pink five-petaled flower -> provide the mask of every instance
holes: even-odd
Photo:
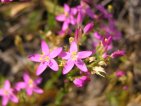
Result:
[[[18,103],[18,99],[14,93],[14,90],[10,87],[10,83],[9,80],[6,80],[4,84],[4,87],[0,89],[0,96],[2,96],[2,106],[6,106],[7,105],[9,100],[10,100],[15,103]]]
[[[56,49],[51,52],[50,53],[49,48],[45,41],[43,41],[41,42],[42,54],[36,54],[29,56],[29,59],[32,61],[36,62],[40,62],[40,66],[39,64],[36,74],[36,75],[40,75],[47,67],[48,65],[52,70],[57,71],[58,71],[58,65],[56,61],[53,59],[56,57],[61,53],[62,49],[61,47],[60,47]]]
[[[58,15],[56,18],[57,21],[64,22],[62,27],[62,31],[64,31],[68,29],[69,24],[75,25],[76,24],[76,20],[75,20],[74,16],[77,12],[77,9],[73,8],[70,8],[66,3],[64,6],[64,14]]]
[[[39,94],[43,93],[43,90],[38,87],[37,85],[41,83],[42,79],[41,78],[35,79],[37,80],[32,80],[28,74],[26,72],[23,76],[23,78],[24,82],[18,82],[16,85],[16,90],[19,91],[22,89],[25,89],[27,94],[27,95],[31,96],[33,92],[35,92]]]
[[[73,82],[76,86],[77,87],[83,87],[90,79],[86,76],[80,76],[82,77],[75,78],[73,81]]]
[[[86,66],[85,63],[80,59],[83,59],[88,57],[93,53],[90,51],[84,51],[78,52],[78,50],[76,42],[73,41],[70,46],[69,52],[62,52],[60,55],[62,58],[68,60],[65,65],[63,69],[63,74],[67,74],[73,67],[75,65],[83,72],[87,72],[88,71]]]

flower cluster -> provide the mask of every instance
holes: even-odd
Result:
[[[40,78],[39,78],[36,80],[34,80],[31,78],[30,77],[26,72],[23,76],[24,81],[22,82],[18,82],[13,86],[15,87],[11,87],[10,81],[8,80],[5,81],[3,86],[0,90],[0,95],[2,98],[2,106],[6,106],[7,105],[9,101],[11,101],[15,103],[18,103],[19,101],[18,94],[21,90],[22,89],[26,91],[27,95],[31,96],[33,93],[34,92],[39,94],[43,93],[43,90],[38,87],[37,85],[41,83],[42,79]]]
[[[99,75],[103,77],[105,76],[106,72],[104,68],[109,62],[110,60],[124,55],[126,53],[122,50],[118,50],[114,51],[113,49],[113,45],[112,44],[113,40],[118,40],[121,36],[120,32],[118,31],[116,27],[115,22],[111,14],[101,5],[94,5],[95,9],[89,6],[85,0],[81,0],[80,5],[74,6],[76,7],[71,7],[66,4],[64,6],[64,13],[57,16],[56,15],[56,20],[62,22],[62,27],[60,32],[59,30],[59,34],[64,36],[65,38],[65,35],[70,35],[69,40],[69,41],[65,47],[59,47],[53,50],[50,50],[48,44],[43,39],[41,42],[41,49],[42,53],[40,54],[33,54],[29,56],[28,55],[28,59],[34,62],[38,62],[39,64],[36,71],[36,75],[38,76],[40,75],[48,68],[52,70],[57,73],[58,70],[62,71],[62,75],[66,76],[66,77],[68,81],[73,83],[77,87],[82,87],[86,84],[91,80],[91,76],[95,74]],[[4,84],[4,87],[0,89],[0,95],[2,98],[2,106],[6,106],[9,100],[10,101],[17,103],[18,101],[17,93],[21,91],[21,90],[25,90],[26,94],[30,96],[34,93],[33,92],[40,94],[44,91],[37,86],[37,85],[41,83],[42,79],[40,78],[33,80],[26,72],[23,76],[23,81],[17,82],[13,88],[10,87],[10,83],[7,79]],[[119,77],[123,75],[123,73],[119,72],[118,71],[117,76]],[[0,2],[8,2],[8,0],[5,0]]]
[[[89,81],[91,75],[95,74],[99,75],[104,76],[105,72],[104,67],[108,63],[110,59],[122,56],[126,53],[125,52],[121,50],[113,51],[112,48],[112,41],[120,38],[120,34],[119,34],[117,29],[116,28],[114,20],[109,12],[101,5],[95,5],[96,9],[99,13],[97,15],[92,8],[84,1],[82,1],[79,3],[81,4],[74,7],[71,7],[66,4],[64,6],[64,13],[57,16],[56,19],[58,21],[63,22],[61,32],[60,34],[66,35],[73,35],[73,37],[70,37],[70,47],[67,52],[63,50],[63,47],[60,47],[52,51],[50,51],[48,46],[44,40],[41,41],[41,44],[42,54],[34,54],[29,56],[29,60],[36,62],[40,62],[36,72],[36,76],[42,74],[44,70],[48,67],[52,70],[57,72],[60,68],[59,66],[64,67],[60,69],[62,69],[62,74],[67,76],[67,78],[71,81],[78,87],[82,87],[86,84],[85,83]],[[92,42],[88,45],[93,49],[84,51],[79,51],[79,48],[86,41]],[[108,21],[108,27],[107,24],[103,24],[103,19],[107,19],[104,21]],[[86,17],[88,17],[91,21],[87,21]],[[91,37],[93,39],[87,39],[87,36]],[[55,60],[59,60],[59,65],[58,64]],[[89,47],[86,44],[85,48]],[[95,26],[95,31],[94,29]]]

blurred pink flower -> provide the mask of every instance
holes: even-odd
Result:
[[[125,75],[125,72],[120,70],[119,70],[115,72],[115,74],[117,77],[121,77]]]
[[[89,33],[93,28],[94,26],[93,22],[89,22],[84,28],[83,30],[85,34]]]
[[[126,85],[124,87],[123,85],[123,90],[128,90],[129,87]]]
[[[68,60],[65,65],[63,69],[63,74],[67,74],[74,66],[75,64],[81,71],[85,72],[89,71],[88,70],[85,64],[81,59],[83,59],[88,57],[93,53],[90,51],[84,51],[78,52],[78,50],[76,42],[72,42],[70,46],[69,52],[62,52],[60,55],[62,58]]]
[[[77,9],[77,17],[76,21],[77,19],[77,24],[81,24],[82,23],[84,18],[87,16],[93,19],[97,18],[97,14],[96,16],[93,11],[91,9],[88,4],[82,1],[79,3],[81,4],[76,7]]]
[[[115,58],[120,57],[124,55],[125,55],[125,51],[121,50],[118,50],[114,52],[111,54],[112,59],[113,58]]]
[[[77,11],[77,9],[75,8],[70,8],[66,3],[64,6],[64,14],[58,15],[56,18],[57,21],[63,22],[62,31],[64,31],[68,29],[69,25],[70,24],[75,25],[76,23],[76,19],[75,21],[74,15],[76,15]]]
[[[23,78],[24,82],[18,82],[16,85],[16,90],[19,91],[22,89],[25,89],[27,94],[30,96],[31,96],[33,92],[35,92],[39,94],[43,93],[43,90],[38,87],[37,85],[41,83],[42,79],[41,78],[35,79],[37,80],[32,80],[28,74],[26,72],[23,76]]]
[[[14,90],[9,86],[11,86],[9,80],[6,80],[4,84],[4,87],[0,89],[0,95],[2,98],[2,106],[6,106],[8,104],[8,100],[9,102],[10,100],[15,103],[18,103],[18,99],[14,93]]]
[[[40,62],[40,66],[39,64],[36,74],[39,75],[47,68],[48,65],[52,70],[57,71],[58,71],[58,65],[56,61],[53,59],[56,57],[61,53],[62,49],[61,47],[60,47],[56,49],[51,52],[50,53],[49,48],[45,41],[43,41],[41,42],[42,54],[36,54],[29,56],[29,59],[32,61],[36,62]]]
[[[6,3],[7,2],[12,2],[14,0],[0,0],[0,2]]]
[[[112,14],[111,14],[105,9],[103,5],[99,4],[100,5],[95,5],[95,6],[100,12],[101,13],[103,14],[104,18],[111,19],[112,18]]]
[[[86,76],[80,76],[82,77],[75,78],[73,81],[74,84],[78,87],[83,87],[90,79]]]

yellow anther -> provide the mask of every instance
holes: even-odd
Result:
[[[77,58],[77,52],[72,52],[71,55],[72,60],[76,60]]]
[[[33,80],[31,78],[28,83],[31,88],[33,85]]]

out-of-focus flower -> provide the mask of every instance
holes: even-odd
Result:
[[[121,77],[125,75],[125,72],[120,70],[119,70],[115,72],[115,74],[117,77]]]
[[[112,19],[112,14],[111,14],[105,9],[103,5],[95,5],[96,7],[100,12],[101,13],[103,14],[104,18],[110,19],[111,17]]]
[[[70,8],[67,4],[64,4],[64,14],[58,15],[56,18],[57,21],[63,22],[62,31],[64,31],[68,29],[69,25],[70,24],[75,25],[76,23],[76,19],[75,21],[74,15],[76,15],[77,11],[78,10],[74,8]]]
[[[4,3],[8,2],[12,2],[14,0],[1,0],[0,2]]]
[[[102,40],[103,37],[97,32],[94,32],[93,35],[96,39],[101,40]]]
[[[75,78],[73,81],[73,82],[76,86],[77,87],[83,87],[90,79],[86,76],[80,76],[82,77]]]
[[[85,16],[87,16],[93,19],[97,18],[96,14],[94,14],[94,13],[91,9],[88,4],[83,1],[81,1],[80,5],[77,6],[77,13],[78,11],[77,18],[77,24],[81,24],[82,23]]]
[[[105,51],[112,49],[112,43],[111,45],[112,41],[112,37],[110,35],[108,38],[104,38],[102,41],[102,43],[104,47]]]
[[[86,26],[85,26],[83,30],[85,34],[89,33],[93,28],[94,26],[93,22],[88,23]]]
[[[18,82],[16,85],[16,90],[19,91],[22,89],[25,89],[27,94],[27,95],[31,96],[33,92],[35,92],[39,94],[43,93],[43,90],[38,87],[37,85],[41,83],[42,79],[41,78],[35,79],[37,80],[32,80],[28,74],[26,72],[23,76],[23,78],[24,82]]]
[[[123,85],[123,90],[128,90],[129,87],[126,85],[124,87]]]
[[[14,93],[14,91],[11,87],[9,80],[6,80],[4,84],[4,87],[0,89],[0,95],[2,98],[2,106],[6,106],[7,105],[9,101],[11,101],[15,103],[18,103],[18,99]]]
[[[40,62],[40,66],[39,64],[37,71],[36,72],[37,75],[40,75],[47,67],[48,65],[52,70],[57,71],[58,71],[58,65],[56,61],[53,59],[56,57],[61,53],[62,49],[61,47],[60,47],[56,49],[51,52],[50,53],[49,48],[45,41],[43,41],[41,42],[42,54],[36,54],[29,56],[29,59],[32,61],[36,62]]]
[[[111,54],[111,58],[115,58],[120,57],[124,55],[125,55],[125,51],[121,50],[118,50],[116,51]]]
[[[63,69],[63,74],[67,74],[74,66],[75,65],[83,72],[87,72],[88,70],[85,64],[81,59],[83,59],[88,57],[93,53],[90,51],[84,51],[78,52],[78,48],[76,42],[72,42],[70,46],[69,52],[62,52],[60,55],[63,59],[68,60],[65,65]]]
[[[109,22],[108,26],[107,24],[103,24],[103,22],[100,27],[102,28],[100,29],[104,31],[104,35],[107,39],[109,36],[112,36],[113,40],[119,40],[120,39],[122,34],[121,33],[117,28],[114,20],[112,19],[110,19]]]

